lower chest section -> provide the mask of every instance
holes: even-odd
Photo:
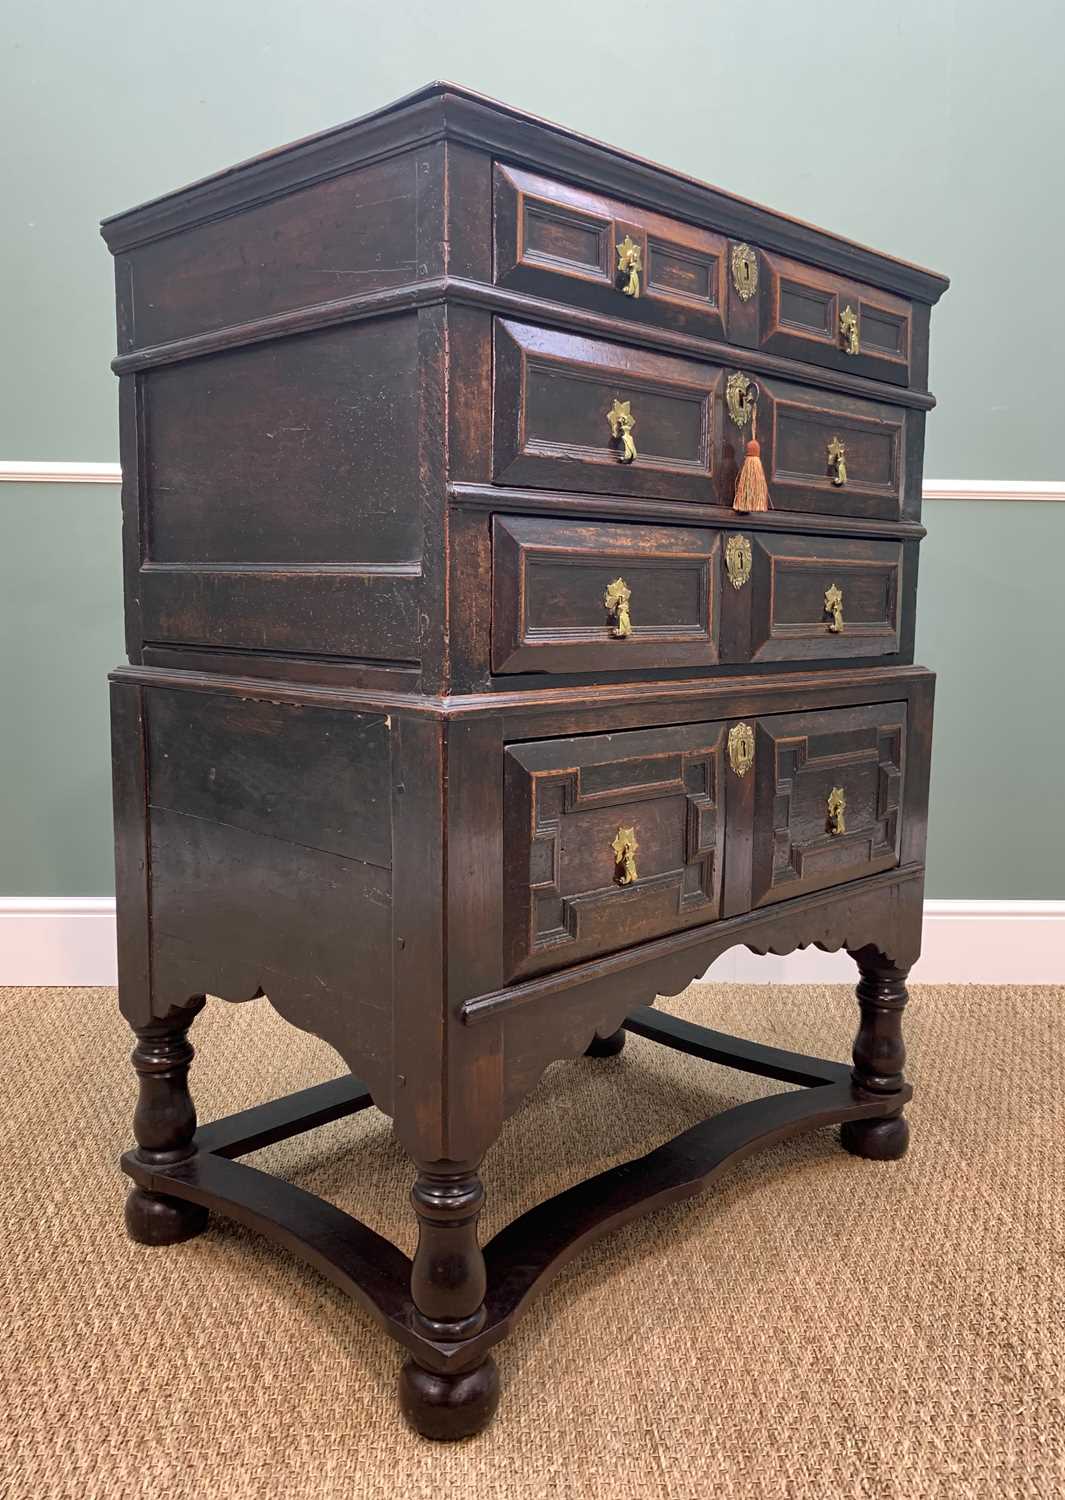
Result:
[[[515,694],[508,708],[452,721],[286,693],[249,697],[252,684],[175,685],[176,675],[157,670],[144,685],[120,684],[115,703],[138,702],[135,729],[126,710],[116,715],[116,768],[141,767],[128,820],[143,822],[142,844],[126,859],[142,870],[151,918],[151,964],[157,989],[176,1004],[183,990],[284,991],[295,1005],[326,1003],[379,1052],[390,1046],[390,1017],[405,968],[416,954],[427,1007],[434,988],[460,998],[728,919],[752,917],[812,893],[844,888],[923,857],[932,678],[910,667],[896,671],[809,674],[793,684],[751,678],[686,687],[672,707],[650,707],[647,694],[596,692],[548,715],[533,695]]]

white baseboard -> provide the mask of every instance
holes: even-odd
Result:
[[[917,983],[1065,984],[1065,901],[992,901],[930,900],[925,903],[924,950],[911,978]],[[0,984],[18,986],[106,986],[116,984],[114,900],[109,898],[0,898]],[[776,984],[854,982],[854,964],[845,953],[828,954],[812,948],[783,957],[754,955],[742,947],[725,953],[708,971],[706,979],[723,982]]]
[[[926,479],[923,483],[923,500],[1065,502],[1065,480],[1035,481],[976,479]],[[52,460],[0,460],[0,482],[59,484],[103,483],[117,485],[121,483],[121,469],[118,463],[56,461]]]
[[[922,955],[911,974],[911,982],[934,984],[1065,984],[1065,901],[930,900],[925,901]],[[811,948],[781,957],[757,955],[738,947],[720,957],[705,976],[708,980],[739,983],[852,983],[855,964],[845,952],[827,953]]]
[[[22,986],[104,986],[117,984],[115,920],[114,898],[32,898],[0,897],[0,984]]]

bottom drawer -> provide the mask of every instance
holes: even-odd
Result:
[[[508,978],[560,967],[656,937],[884,870],[899,863],[907,717],[904,702],[511,744],[505,752],[504,941]]]
[[[907,705],[899,703],[813,713],[766,716],[755,721],[752,863],[749,906],[759,906],[888,869],[899,862]]]
[[[510,745],[505,755],[505,815],[504,942],[510,975],[566,964],[718,917],[721,913],[725,724],[720,722]]]

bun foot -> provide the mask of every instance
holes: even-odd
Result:
[[[841,1128],[841,1143],[846,1151],[854,1155],[875,1161],[896,1160],[905,1155],[909,1142],[909,1126],[904,1116],[900,1115],[893,1118],[852,1121],[845,1122]]]
[[[499,1398],[499,1376],[495,1360],[490,1356],[478,1367],[451,1375],[427,1370],[409,1358],[402,1367],[399,1384],[400,1406],[407,1423],[423,1437],[441,1442],[457,1441],[474,1436],[487,1426],[495,1412]]]
[[[179,1243],[195,1237],[206,1228],[209,1217],[208,1210],[198,1204],[134,1187],[127,1197],[125,1208],[125,1221],[128,1234],[137,1243],[152,1246],[165,1246]]]
[[[606,1037],[595,1037],[583,1055],[595,1058],[605,1058],[614,1056],[620,1053],[625,1045],[626,1033],[623,1027]]]

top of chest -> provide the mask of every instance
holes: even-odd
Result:
[[[119,368],[139,367],[348,316],[446,297],[486,302],[512,311],[535,298],[544,317],[565,313],[683,351],[723,343],[920,391],[926,387],[928,310],[949,283],[942,277],[455,87],[436,83],[383,110],[263,156],[105,221],[102,232],[120,264]]]

